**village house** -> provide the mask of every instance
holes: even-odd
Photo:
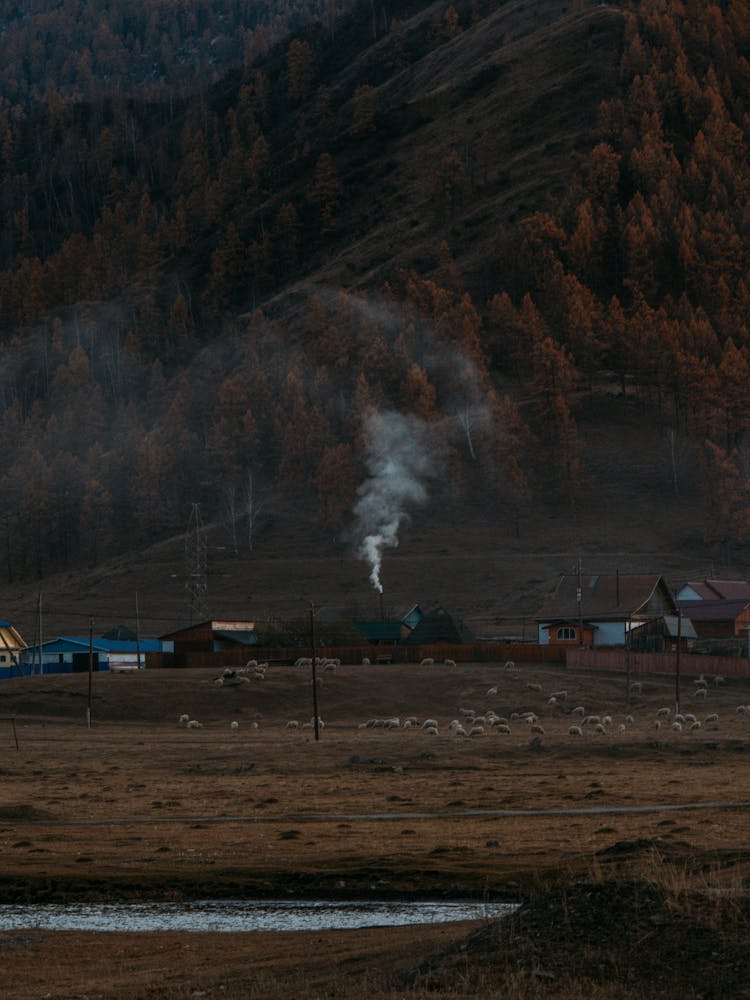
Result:
[[[8,677],[19,673],[18,666],[20,654],[26,645],[19,632],[10,622],[0,620],[0,677]]]
[[[661,620],[666,616],[677,616],[678,610],[672,593],[660,575],[626,574],[617,572],[605,574],[565,574],[561,576],[553,596],[545,603],[536,616],[539,645],[583,646],[592,647],[626,645],[631,630],[646,623]]]
[[[691,621],[697,635],[700,639],[716,639],[736,637],[744,637],[750,627],[750,583],[742,580],[731,580],[712,579],[700,581],[690,581],[683,585],[676,594],[678,606],[683,616]]]

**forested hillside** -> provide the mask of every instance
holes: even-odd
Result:
[[[750,4],[659,1],[605,6],[558,2],[372,3],[317,12],[300,3],[280,11],[231,4],[231,32],[210,4],[102,6],[107,18],[93,17],[93,1],[32,14],[4,5],[0,81],[0,339],[0,506],[3,572],[8,581],[88,565],[184,531],[194,502],[239,554],[253,545],[263,498],[273,497],[323,526],[338,544],[356,543],[374,529],[366,501],[384,451],[415,490],[396,498],[406,506],[425,502],[422,486],[447,510],[480,501],[519,537],[535,510],[586,505],[604,471],[591,458],[600,396],[638,410],[663,445],[663,468],[653,471],[668,492],[703,497],[706,551],[729,558],[750,527],[750,329],[750,62]]]

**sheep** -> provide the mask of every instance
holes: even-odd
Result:
[[[426,735],[437,736],[439,735],[438,728],[435,726],[430,726],[423,730]]]
[[[296,720],[289,720],[286,724],[286,730],[297,730],[299,727],[299,722]]]
[[[456,667],[456,663],[453,659],[447,658],[443,661],[445,666],[450,667]]]
[[[187,721],[186,727],[189,729],[198,729],[203,728],[203,725],[198,721],[194,719],[190,719],[192,720]]]
[[[412,719],[405,719],[402,725],[403,729],[408,729],[412,728],[413,724],[411,720]]]
[[[403,724],[406,729],[408,723],[408,726],[413,726],[417,725],[417,716],[410,716],[405,718]]]
[[[661,721],[657,719],[655,722],[654,727],[657,731],[658,730],[661,728]]]
[[[189,720],[189,714],[184,713],[179,716],[178,724],[183,726],[186,725]]]
[[[682,724],[684,724],[686,720],[684,716],[680,713],[676,713],[674,716],[673,721]]]
[[[515,669],[515,665],[514,661],[510,660],[509,660],[505,662],[504,667],[505,670],[513,670]]]
[[[656,714],[657,718],[668,718],[670,714],[670,709],[667,707],[662,707],[658,709]]]
[[[623,734],[626,730],[626,726],[622,723],[618,725],[618,732]]]
[[[559,701],[566,701],[568,696],[567,690],[558,690],[560,691],[555,691],[551,693],[551,697],[555,698]]]
[[[459,724],[455,729],[455,736],[458,737],[463,738],[467,736],[467,733],[464,727]]]
[[[601,718],[601,722],[603,726],[608,726],[612,724],[612,717],[609,715],[605,715]]]
[[[498,688],[497,686],[493,686],[488,689],[486,693],[486,696],[490,696],[497,695],[498,693]]]
[[[705,717],[705,724],[714,723],[718,723],[719,717],[717,713],[712,713]]]
[[[696,685],[706,686],[708,682],[702,673],[698,678],[694,679],[693,683]]]
[[[526,685],[526,689],[537,692],[541,692],[542,688],[541,684],[532,682],[528,682]]]
[[[568,730],[568,734],[572,736],[581,736],[583,735],[581,727],[577,725],[571,725]]]
[[[600,717],[596,715],[589,715],[582,719],[581,726],[591,725],[597,725],[601,723]]]
[[[571,715],[575,716],[579,716],[582,718],[585,714],[585,706],[577,706],[572,710]]]
[[[713,678],[713,682],[715,686],[717,686],[725,683],[725,677],[716,674]]]
[[[736,713],[741,714],[748,714],[749,708],[747,705],[742,704],[736,707]]]
[[[674,720],[671,725],[671,729],[676,732],[681,732],[682,730],[682,724],[678,721]]]
[[[238,730],[239,728],[239,723],[236,721],[231,721],[230,724],[230,729],[234,731]]]
[[[434,665],[434,658],[426,657],[421,660],[420,665],[423,666],[430,666]]]
[[[632,694],[642,694],[642,682],[637,681],[631,683],[630,689]]]
[[[606,730],[605,726],[601,723],[597,723],[594,728],[594,732],[599,735],[603,735],[606,734]]]
[[[245,665],[245,669],[252,669],[258,666],[258,661],[254,659],[251,659],[247,661]]]
[[[476,714],[473,709],[463,708],[459,708],[459,714],[465,717],[472,716]]]
[[[543,727],[539,724],[535,724],[531,726],[530,732],[537,735],[541,736],[545,736],[545,731]]]
[[[223,677],[219,677],[214,679],[213,683],[214,685],[219,687],[223,686],[224,682],[224,678]]]
[[[707,688],[703,687],[698,687],[693,693],[693,697],[697,697],[705,699],[707,695]]]
[[[252,723],[251,721],[249,728],[252,730],[256,730],[260,727],[257,721],[253,721]]]
[[[689,731],[691,732],[702,728],[701,726],[701,722],[697,720],[695,721],[689,725]]]
[[[634,719],[632,715],[627,715],[625,718],[625,723],[628,725],[633,725],[634,723]]]
[[[691,713],[685,713],[684,717],[684,721],[691,724],[696,721],[696,716]]]
[[[483,735],[485,731],[484,727],[480,725],[476,725],[471,728],[469,732],[470,737]]]
[[[433,719],[426,719],[422,724],[422,729],[425,730],[431,728],[438,729],[438,722]]]
[[[554,707],[558,705],[558,701],[556,697],[552,694],[547,701],[547,706],[550,707]]]
[[[371,665],[371,663],[370,658],[366,657],[365,656],[362,660],[362,664],[363,666],[367,666]]]
[[[312,657],[299,657],[295,662],[294,667],[312,667]]]
[[[493,728],[495,732],[504,735],[510,735],[511,731],[510,726],[504,723],[501,723],[494,726]]]

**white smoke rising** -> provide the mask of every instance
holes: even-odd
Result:
[[[379,593],[383,592],[380,576],[384,548],[397,547],[400,526],[408,516],[408,506],[423,504],[427,498],[426,480],[435,473],[435,463],[430,449],[427,425],[417,417],[392,411],[374,412],[366,419],[368,477],[358,490],[359,498],[355,506],[357,549],[358,555],[370,565],[370,582]]]

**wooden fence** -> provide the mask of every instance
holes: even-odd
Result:
[[[628,653],[624,650],[605,650],[577,648],[567,648],[566,667],[571,670],[587,670],[609,672],[626,672],[628,666],[627,659],[628,655],[631,674],[660,674],[675,675],[677,668],[677,653]],[[750,677],[750,659],[743,657],[726,657],[707,655],[696,655],[681,653],[679,663],[680,674],[685,676],[716,675],[725,677],[744,678]]]
[[[426,658],[432,658],[438,665],[448,658],[458,663],[475,663],[479,662],[504,664],[509,661],[516,663],[565,662],[565,648],[531,643],[495,643],[441,644],[415,646],[362,645],[354,647],[316,646],[316,656],[337,658],[344,664],[361,664],[367,658],[371,664],[386,663],[419,663]],[[145,655],[147,669],[189,668],[217,668],[242,666],[252,659],[279,665],[292,665],[299,657],[310,657],[310,648],[246,647],[215,652],[197,651],[170,653],[149,653]]]

